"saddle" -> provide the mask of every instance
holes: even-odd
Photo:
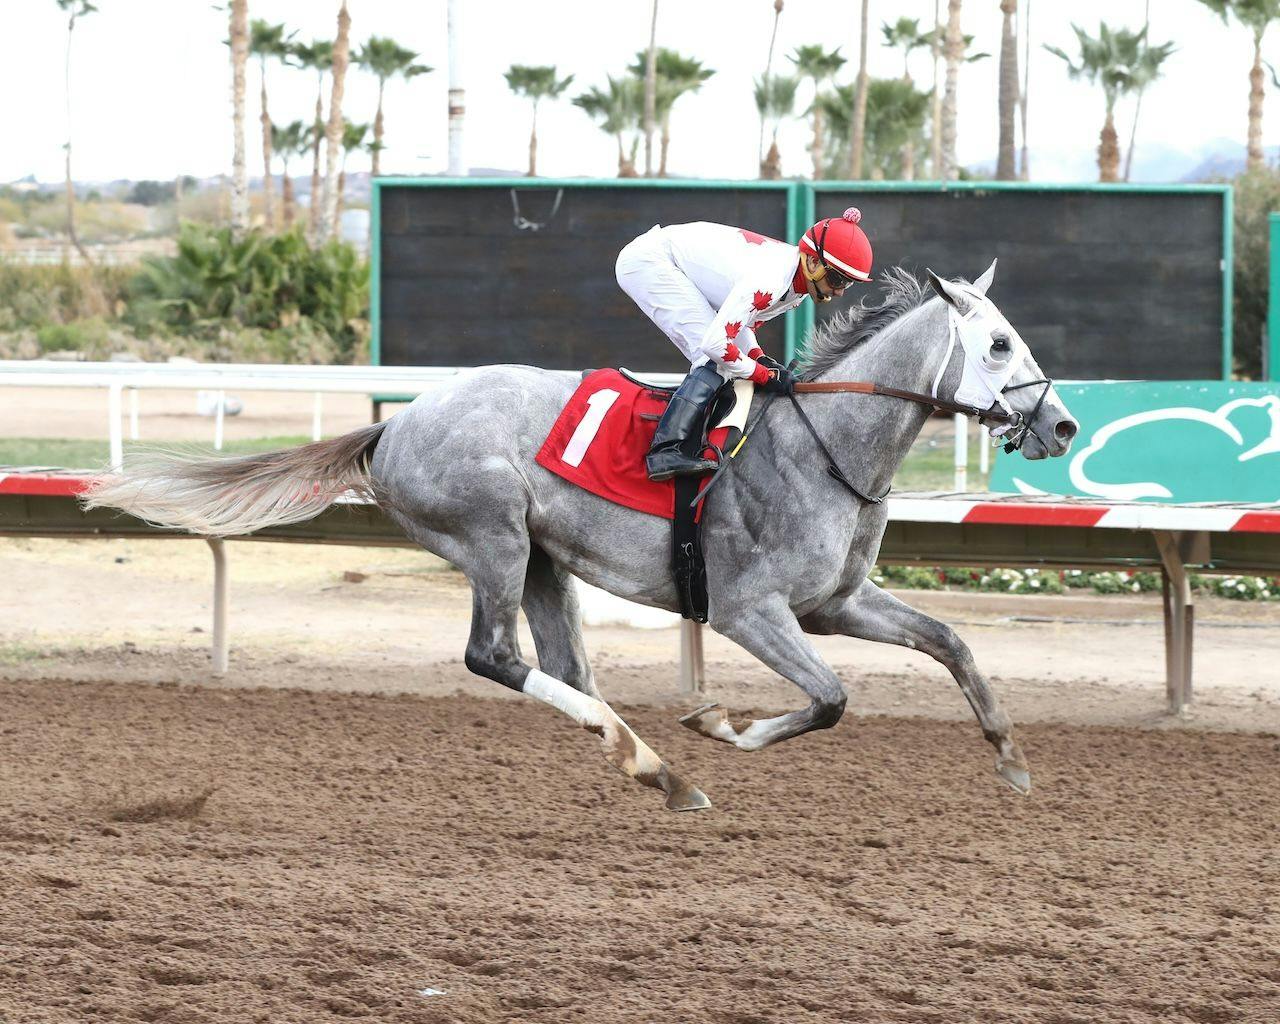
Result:
[[[558,417],[535,460],[546,469],[614,503],[672,520],[672,569],[683,617],[700,622],[707,621],[708,597],[700,522],[706,501],[694,502],[707,477],[679,477],[665,481],[649,481],[643,463],[659,419],[676,388],[646,381],[627,370],[604,369],[584,372],[583,380]],[[700,436],[690,442],[696,453],[710,451],[716,457],[732,450],[742,436],[753,390],[751,381],[726,382],[711,404],[707,422]]]

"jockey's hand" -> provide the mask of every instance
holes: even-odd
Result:
[[[765,381],[759,384],[760,389],[767,393],[786,395],[792,392],[795,381],[793,373],[785,366],[767,356],[761,356],[756,362],[767,370],[767,377]]]

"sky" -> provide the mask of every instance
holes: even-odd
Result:
[[[76,23],[71,68],[75,178],[84,181],[229,173],[232,149],[227,15],[210,0],[97,0],[99,11]],[[462,0],[462,72],[466,95],[465,160],[470,167],[525,169],[530,105],[510,94],[502,74],[512,64],[553,64],[576,79],[564,99],[542,105],[539,117],[539,173],[611,177],[616,171],[616,145],[567,99],[624,68],[647,43],[651,0]],[[752,79],[763,72],[773,20],[773,0],[659,0],[657,42],[696,57],[716,72],[698,94],[681,98],[673,113],[670,171],[683,177],[754,178],[759,124],[752,97]],[[1153,0],[1151,39],[1179,47],[1142,103],[1136,164],[1171,151],[1196,152],[1245,138],[1251,39],[1238,24],[1225,25],[1197,0]],[[1067,79],[1063,63],[1042,48],[1045,42],[1073,51],[1072,19],[1095,33],[1099,20],[1140,28],[1146,0],[1020,0],[1029,13],[1032,44],[1029,108],[1033,178],[1042,182],[1096,179],[1095,152],[1104,112],[1101,90]],[[10,45],[0,66],[0,182],[33,174],[41,181],[61,180],[67,127],[63,79],[67,22],[53,0],[6,0]],[[392,37],[437,70],[408,82],[393,81],[386,90],[384,173],[439,174],[447,168],[447,52],[445,0],[348,0],[354,44],[374,34]],[[1001,21],[998,0],[967,0],[962,25],[993,58],[965,65],[960,73],[958,151],[962,164],[994,166],[997,139],[996,80]],[[820,43],[851,58],[841,81],[856,73],[858,0],[785,0],[773,67],[786,69],[796,45]],[[300,39],[333,38],[338,0],[249,0],[250,17],[285,23]],[[317,83],[313,73],[273,65],[267,70],[270,113],[277,123],[312,117]],[[869,66],[873,76],[901,75],[902,55],[881,45],[879,26],[900,16],[932,20],[935,0],[871,0]],[[377,83],[365,73],[349,74],[343,110],[351,120],[373,121]],[[808,129],[798,121],[784,126],[780,140],[786,175],[808,173]],[[246,131],[250,173],[261,174],[257,65],[248,72]],[[911,65],[912,76],[925,88],[933,81],[929,54],[918,51]],[[1116,114],[1122,141],[1127,140],[1134,108],[1130,100]],[[1280,141],[1280,113],[1263,123],[1266,146]],[[1280,61],[1279,25],[1264,43],[1264,55]],[[1268,85],[1268,109],[1279,109],[1280,92]],[[352,156],[348,170],[368,169],[368,157]]]

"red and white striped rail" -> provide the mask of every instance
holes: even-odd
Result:
[[[1077,499],[937,493],[892,495],[887,502],[891,521],[1176,531],[1234,532],[1280,534],[1280,506],[1239,504],[1158,505]],[[79,472],[0,469],[0,494],[61,497],[75,497],[85,490],[93,476]]]
[[[1222,504],[1162,505],[1019,496],[1001,497],[939,494],[891,496],[888,501],[890,520],[902,521],[1062,527],[1083,527],[1140,530],[1268,533],[1280,533],[1280,507],[1273,505]]]

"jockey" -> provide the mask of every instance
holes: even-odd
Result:
[[[822,304],[842,295],[852,281],[869,282],[873,249],[859,225],[860,211],[849,207],[841,217],[821,220],[806,231],[797,247],[739,228],[704,222],[653,228],[630,243],[619,254],[615,271],[620,286],[689,359],[693,367],[671,399],[659,423],[646,461],[649,478],[656,480],[711,471],[717,463],[681,450],[685,442],[701,432],[708,406],[725,380],[747,377],[766,390],[786,393],[793,382],[789,369],[763,353],[753,333],[760,324],[798,306],[807,297]]]

